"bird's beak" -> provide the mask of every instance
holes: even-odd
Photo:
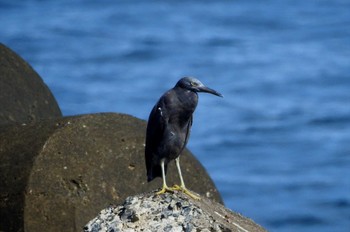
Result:
[[[212,89],[205,86],[202,86],[198,88],[199,90],[199,92],[204,92],[208,93],[221,97],[222,97],[224,96],[220,93]]]

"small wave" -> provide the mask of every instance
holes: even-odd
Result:
[[[328,224],[326,221],[318,217],[311,215],[292,215],[290,216],[285,216],[285,217],[273,220],[270,223],[271,225],[276,228],[280,227],[291,226],[303,226],[301,227],[320,225],[324,225]]]
[[[344,116],[328,116],[311,119],[309,122],[309,124],[314,125],[318,125],[333,124],[337,124],[350,123],[350,115],[346,115]]]

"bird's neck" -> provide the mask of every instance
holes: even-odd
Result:
[[[183,108],[187,109],[193,113],[197,105],[198,101],[198,95],[196,92],[181,88],[179,88],[175,90],[177,94],[177,97],[183,107]]]
[[[181,117],[180,121],[185,122],[186,122],[191,119],[192,115],[196,108],[198,101],[198,97],[197,93],[186,89],[180,88],[175,88],[176,95],[179,102],[177,109],[178,113],[177,115]]]

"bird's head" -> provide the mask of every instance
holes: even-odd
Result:
[[[179,87],[195,92],[203,92],[210,93],[217,96],[224,97],[220,93],[212,89],[205,86],[202,82],[195,78],[191,77],[184,77],[178,81],[176,85],[178,87]]]

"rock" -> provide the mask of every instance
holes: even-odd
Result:
[[[157,195],[153,192],[127,197],[123,204],[116,206],[112,205],[102,210],[99,215],[90,221],[84,228],[84,232],[137,231],[170,231],[174,232],[179,231],[193,232],[200,231],[219,231],[262,232],[267,231],[249,219],[227,209],[222,205],[204,197],[200,200],[194,200],[190,198],[182,192],[168,193]]]
[[[146,122],[127,115],[110,113],[75,116],[26,124],[3,127],[0,134],[0,231],[36,231],[74,231],[79,230],[102,209],[111,203],[120,204],[126,197],[161,187],[162,183],[160,177],[147,184],[144,156],[144,147]],[[182,163],[183,175],[188,188],[221,203],[221,198],[215,186],[203,167],[187,149],[182,156]],[[175,164],[171,162],[167,179],[170,186],[179,182]]]
[[[0,125],[17,122],[26,122],[26,123],[43,119],[50,119],[63,116],[62,115],[58,105],[50,90],[45,84],[37,73],[24,60],[11,50],[4,45],[0,43],[0,106],[1,104],[0,113]]]

